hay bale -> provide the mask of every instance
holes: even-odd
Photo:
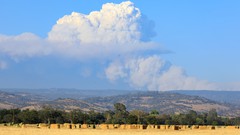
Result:
[[[48,128],[50,128],[49,124],[41,123],[38,125],[38,127],[43,129]]]
[[[154,125],[155,129],[160,129],[160,125],[155,125],[155,127]]]
[[[215,126],[216,129],[224,129],[226,127],[222,126]]]
[[[114,124],[114,129],[118,129],[120,126],[120,124]]]
[[[131,125],[130,124],[126,124],[125,127],[125,129],[130,129],[131,127]]]
[[[188,126],[186,125],[178,125],[180,131],[181,130],[187,130],[188,128]]]
[[[60,124],[50,124],[50,129],[60,129]]]
[[[162,130],[166,130],[167,128],[167,126],[165,125],[160,125],[160,129]]]
[[[108,129],[108,124],[101,124],[100,127],[102,129]]]
[[[129,127],[129,129],[135,129],[136,128],[134,124],[133,126],[132,123]]]
[[[119,129],[126,129],[126,125],[124,124],[125,125],[120,125]]]
[[[130,125],[130,129],[139,129],[138,125],[132,124],[134,125]]]
[[[205,130],[209,128],[206,126],[199,126],[200,131],[201,130]]]
[[[72,125],[72,129],[76,129],[76,124],[70,124]]]
[[[138,125],[139,129],[147,129],[147,125]]]
[[[25,124],[21,124],[21,128],[25,128]]]
[[[72,128],[79,129],[81,128],[81,125],[79,124],[74,124],[74,127]]]
[[[18,124],[13,124],[12,127],[22,127]],[[38,124],[36,124],[36,125],[38,129]]]
[[[179,126],[180,128],[178,129],[186,130],[191,129],[191,126],[187,125],[181,125]]]
[[[179,127],[175,125],[171,125],[170,128],[172,130],[179,130]]]
[[[3,124],[0,124],[0,127],[7,126],[4,122]]]
[[[211,130],[215,130],[217,128],[214,126],[207,126],[207,128]]]
[[[60,129],[65,127],[64,126],[63,124],[62,124],[58,124],[60,125]]]
[[[179,130],[183,130],[186,129],[185,125],[179,125]]]
[[[186,130],[192,128],[190,126],[186,125],[179,125],[179,131],[181,129],[182,130]]]
[[[12,123],[5,123],[7,127],[8,126],[12,126]]]
[[[108,129],[114,129],[114,124],[108,124]]]
[[[199,129],[199,126],[197,125],[192,125],[191,129]]]
[[[237,129],[237,127],[235,126],[228,126],[225,128],[230,129]]]
[[[171,129],[171,125],[167,125],[166,128],[167,129]]]
[[[88,127],[88,129],[95,129],[95,125],[94,124],[90,124],[86,127]]]
[[[64,123],[63,126],[64,129],[72,129],[72,124],[68,123]]]
[[[155,129],[155,125],[149,125],[148,124],[147,129]]]
[[[23,124],[22,123],[21,128],[39,128],[37,124]]]
[[[101,129],[100,125],[98,123],[96,126],[95,124],[95,129]]]
[[[81,127],[81,129],[87,129],[88,127],[88,125],[86,124],[82,124]]]

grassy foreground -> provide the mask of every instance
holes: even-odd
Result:
[[[24,128],[4,127],[0,127],[0,135],[157,135],[161,134],[166,135],[240,135],[240,131],[235,129],[228,129],[208,130],[180,130],[176,131],[170,130],[124,130],[118,129],[114,130],[91,129],[46,129]]]

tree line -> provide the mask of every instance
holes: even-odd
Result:
[[[31,124],[43,123],[50,124],[56,123],[61,124],[65,123],[82,124],[100,124],[104,123],[109,124],[145,124],[164,125],[162,124],[171,125],[240,125],[240,117],[233,118],[223,117],[218,116],[217,111],[213,109],[206,113],[198,113],[195,111],[191,110],[187,113],[183,114],[159,114],[158,110],[153,110],[149,112],[145,112],[140,110],[127,111],[125,104],[117,103],[114,106],[114,110],[110,110],[103,112],[97,112],[93,111],[85,112],[81,110],[73,110],[68,112],[56,109],[49,107],[44,107],[40,110],[28,110],[30,109],[23,110],[17,109],[13,109],[5,110],[7,109],[0,110],[0,123],[10,123],[14,124],[18,123]]]

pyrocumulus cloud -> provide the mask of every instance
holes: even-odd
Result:
[[[129,59],[122,62],[115,62],[111,63],[107,69],[105,71],[107,78],[111,80],[111,81],[115,81],[119,79],[125,79],[132,86],[138,89],[141,89],[146,88],[149,90],[160,90],[164,91],[169,90],[208,90],[217,89],[217,87],[212,83],[192,77],[188,76],[184,71],[183,69],[163,60],[158,56],[154,55],[155,56],[151,56],[144,58],[142,57]]]
[[[33,57],[58,56],[77,59],[84,64],[84,60],[89,61],[93,60],[97,63],[100,58],[103,63],[101,69],[105,69],[105,77],[111,82],[122,80],[131,86],[138,89],[159,90],[216,90],[220,88],[220,84],[214,83],[188,76],[182,68],[171,64],[171,63],[160,58],[160,55],[163,50],[157,43],[151,42],[151,38],[155,36],[154,27],[154,23],[141,13],[140,9],[136,8],[132,2],[128,1],[118,4],[108,3],[103,5],[101,10],[92,12],[86,15],[77,12],[73,12],[69,15],[66,15],[59,19],[48,34],[48,37],[43,39],[32,33],[25,33],[15,36],[0,35],[0,56],[9,57],[16,60]],[[221,88],[234,88],[239,87],[238,83],[233,83],[235,84],[221,86]],[[5,69],[7,66],[6,62],[0,60],[0,69]],[[84,74],[85,76],[89,76],[93,72],[86,70]],[[151,55],[148,53],[152,51]],[[147,56],[145,52],[148,52]]]

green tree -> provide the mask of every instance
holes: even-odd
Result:
[[[175,114],[171,116],[171,124],[178,125],[183,123],[180,122],[185,121],[186,121],[185,117],[184,117],[180,114]]]
[[[156,116],[148,115],[146,118],[147,124],[158,124],[158,120]]]
[[[3,117],[2,122],[5,123],[13,123],[13,115],[11,114],[5,114]]]
[[[203,119],[198,117],[197,119],[196,117],[196,125],[204,125],[205,124]]]
[[[88,122],[86,123],[91,124],[97,124],[104,123],[105,122],[105,118],[103,114],[93,111],[89,111],[91,112],[88,112],[89,118],[88,117]]]
[[[148,114],[143,111],[139,110],[132,110],[130,113],[130,115],[137,116],[137,123],[135,124],[146,124],[145,118]]]
[[[159,114],[160,113],[156,110],[153,110],[148,114],[154,116],[158,116]]]
[[[228,125],[240,125],[240,117],[237,117],[235,118],[230,119],[230,122],[228,123],[232,123]]]
[[[216,109],[212,109],[208,112],[207,116],[206,121],[207,119],[207,124],[212,125],[218,125],[218,115]]]
[[[127,119],[127,124],[138,124],[138,117],[136,115],[130,114]]]
[[[104,115],[106,125],[107,124],[112,124],[112,123],[114,112],[109,110],[107,111],[105,111],[103,115]]]
[[[196,123],[197,113],[196,111],[190,110],[186,115],[185,120],[187,125],[194,125]]]
[[[172,123],[172,119],[170,115],[164,114],[159,117],[163,120],[164,124],[169,125],[173,124]]]
[[[129,113],[126,109],[126,106],[124,104],[120,103],[116,103],[115,105],[114,103],[114,109],[113,122],[112,120],[113,124],[124,124],[128,123],[126,121]]]
[[[42,123],[49,123],[47,124],[53,123],[62,122],[63,117],[64,113],[65,112],[58,110],[51,108],[53,107],[46,106],[48,107],[42,107],[44,108],[37,113],[39,113],[39,117]]]
[[[6,123],[6,120],[9,124],[9,122],[14,123],[18,123],[19,121],[18,117],[16,116],[22,111],[18,109],[12,109],[8,110],[6,109],[2,109],[4,110],[0,110],[0,123]],[[11,119],[10,117],[11,115]],[[6,115],[8,116],[5,116]]]
[[[82,112],[79,110],[73,110],[69,112],[66,114],[66,121],[69,123],[75,124],[80,122],[78,121],[80,121]]]
[[[23,123],[32,124],[39,123],[40,121],[38,113],[36,110],[30,110],[29,109],[21,111],[18,115],[18,117]]]

